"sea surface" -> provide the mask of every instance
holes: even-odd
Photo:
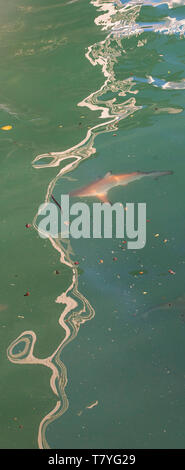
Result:
[[[1,372],[0,396],[1,448],[50,448],[54,449],[89,448],[184,448],[185,428],[185,291],[184,287],[185,259],[184,153],[185,141],[185,1],[132,0],[128,1],[92,0],[2,0],[0,22],[0,133],[1,231],[0,326]],[[142,250],[129,250],[122,239],[84,239],[40,238],[38,224],[38,212],[40,204],[51,201],[52,194],[58,202],[61,196],[88,184],[107,173],[149,172],[154,170],[174,172],[163,178],[146,178],[110,192],[110,202],[147,202],[147,242]],[[96,200],[87,198],[82,201],[92,205]]]

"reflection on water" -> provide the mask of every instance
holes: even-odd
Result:
[[[185,21],[175,17],[176,9],[172,10],[173,6],[185,4],[181,2],[166,2],[134,1],[124,2],[117,1],[91,0],[98,13],[95,23],[104,33],[104,39],[88,47],[85,55],[93,67],[100,66],[104,77],[104,82],[98,90],[93,91],[77,105],[81,107],[86,107],[93,111],[100,111],[100,122],[88,129],[86,136],[80,143],[62,152],[51,152],[37,156],[32,163],[36,171],[48,168],[59,167],[58,172],[49,184],[45,198],[45,202],[50,200],[58,180],[73,170],[85,159],[89,158],[96,152],[95,139],[99,134],[110,132],[117,129],[120,122],[146,108],[137,100],[143,85],[159,87],[163,90],[185,88],[185,78],[173,81],[152,77],[145,62],[143,68],[143,77],[132,76],[130,71],[127,76],[121,79],[116,76],[116,65],[128,58],[132,51],[125,39],[135,37],[137,42],[135,46],[145,48],[147,41],[146,32],[151,32],[157,34],[179,34],[179,38],[185,34]],[[67,380],[67,370],[61,359],[61,353],[64,347],[77,336],[81,324],[93,318],[95,313],[93,307],[78,289],[78,272],[71,259],[72,249],[69,242],[65,243],[60,239],[49,239],[54,249],[58,251],[61,263],[67,265],[72,271],[72,282],[65,292],[58,295],[56,303],[66,305],[59,319],[59,323],[65,332],[65,337],[54,352],[48,357],[39,360],[34,354],[34,347],[37,340],[34,331],[25,331],[8,347],[8,357],[10,361],[20,364],[38,364],[51,368],[51,375],[50,386],[57,399],[55,408],[43,418],[39,428],[38,441],[40,449],[50,447],[46,440],[46,429],[49,424],[63,414],[68,409],[68,401],[65,391]],[[171,11],[158,22],[140,22],[138,19],[144,6],[158,7],[165,4]],[[153,113],[163,112],[171,114],[181,112],[182,108],[173,106],[160,108],[151,107]],[[62,38],[60,44],[53,42],[49,45],[44,43],[40,45],[39,51],[61,45],[66,38]],[[32,49],[27,48],[27,44],[16,54],[25,55],[34,53],[34,40]],[[161,51],[155,55],[158,62],[164,60]],[[37,213],[33,223],[37,231]],[[96,402],[89,405],[89,408],[95,406]],[[78,0],[71,0],[71,4]],[[140,49],[136,49],[136,54]]]

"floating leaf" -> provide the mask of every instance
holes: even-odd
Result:
[[[135,277],[141,275],[146,274],[149,272],[146,270],[135,270],[128,273]]]
[[[8,125],[1,127],[1,130],[5,130],[6,131],[11,130],[13,126],[9,125]]]

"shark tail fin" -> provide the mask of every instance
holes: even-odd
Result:
[[[173,174],[173,171],[152,171],[150,172],[144,172],[143,174],[146,176],[153,176],[154,178],[158,178],[160,176],[170,175]]]

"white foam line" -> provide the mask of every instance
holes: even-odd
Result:
[[[69,244],[65,249],[63,244],[58,240],[48,237],[54,249],[57,250],[60,256],[60,262],[72,270],[72,279],[69,287],[56,298],[55,302],[59,304],[66,305],[59,317],[58,322],[65,331],[65,335],[63,339],[52,354],[46,358],[40,359],[34,356],[34,347],[37,339],[36,334],[32,331],[24,331],[17,339],[12,342],[7,351],[8,358],[12,362],[22,364],[31,364],[42,365],[51,369],[52,373],[50,380],[50,385],[53,392],[57,397],[56,405],[42,420],[39,427],[38,436],[38,442],[39,448],[49,448],[46,436],[46,429],[49,423],[61,416],[68,409],[68,400],[65,392],[65,388],[67,383],[67,373],[66,368],[60,358],[61,352],[65,346],[77,336],[81,324],[93,318],[95,314],[94,309],[85,297],[78,290],[78,271],[74,266],[70,258],[71,249]],[[36,170],[40,169],[59,166],[61,162],[66,161],[66,165],[60,170],[56,176],[49,184],[46,193],[45,202],[49,201],[56,182],[58,178],[73,170],[84,159],[88,158],[95,153],[96,149],[93,147],[95,138],[100,133],[112,131],[119,121],[140,108],[136,103],[134,98],[129,99],[121,105],[116,105],[114,99],[100,104],[97,102],[99,96],[111,88],[112,85],[118,89],[123,97],[127,92],[132,93],[131,89],[132,81],[125,81],[117,83],[114,75],[113,66],[117,57],[121,52],[115,52],[115,57],[110,56],[109,49],[107,55],[103,56],[101,52],[102,48],[108,48],[111,42],[110,33],[106,39],[98,44],[100,49],[98,56],[93,58],[94,49],[98,45],[96,44],[89,47],[86,56],[92,65],[100,65],[105,79],[103,84],[100,89],[92,93],[78,104],[80,106],[86,106],[93,111],[101,110],[101,118],[109,120],[90,128],[81,142],[62,152],[51,152],[47,154],[38,155],[33,161],[33,166]],[[98,16],[95,21],[101,28],[106,30],[111,27],[113,23],[112,18],[116,12],[116,7],[112,1],[92,0],[92,4],[101,12],[107,12]],[[18,346],[21,342],[25,342],[25,348],[16,354],[13,349]],[[33,225],[38,232],[37,219],[38,212],[34,218]],[[47,163],[41,163],[45,160],[53,159]],[[67,159],[72,159],[75,161],[67,163]]]

